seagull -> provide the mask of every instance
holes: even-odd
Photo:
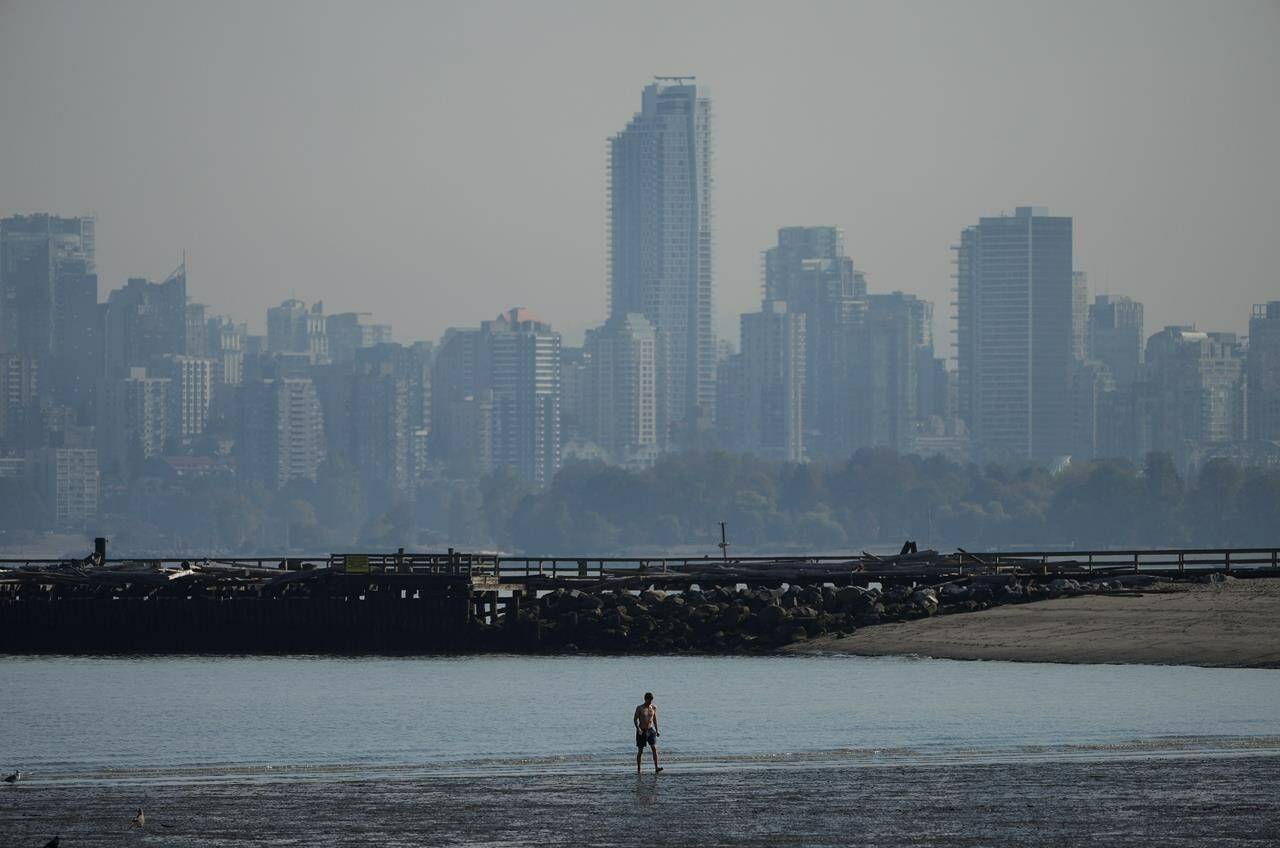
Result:
[[[45,848],[59,848],[60,842],[60,836],[56,836],[48,841],[44,847]]]
[[[3,778],[4,782],[12,784],[17,782],[23,778],[24,774],[21,770],[16,770],[12,773],[7,775]]]
[[[145,826],[146,821],[145,814],[142,808],[138,808],[136,815],[131,822],[130,829],[139,828],[139,829]]]

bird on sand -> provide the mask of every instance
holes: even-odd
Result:
[[[130,829],[141,828],[145,826],[146,821],[145,814],[142,808],[138,808],[136,814],[131,822]]]
[[[24,774],[21,770],[16,770],[10,774],[6,775],[3,779],[4,782],[12,784],[17,782],[23,778]]]
[[[59,848],[60,844],[60,836],[56,836],[45,844],[44,848]]]

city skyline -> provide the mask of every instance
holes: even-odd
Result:
[[[716,334],[734,339],[740,314],[756,307],[760,256],[780,226],[831,223],[845,228],[850,255],[877,291],[909,290],[941,306],[949,300],[949,243],[973,219],[1024,204],[1046,204],[1078,220],[1076,260],[1096,293],[1126,293],[1148,304],[1148,326],[1188,323],[1243,333],[1250,304],[1269,300],[1278,179],[1266,154],[1280,137],[1280,115],[1264,90],[1278,60],[1268,49],[1279,18],[1273,7],[1246,7],[1211,20],[1222,40],[1206,45],[1195,35],[1211,24],[1203,7],[1165,4],[1110,12],[1107,27],[1084,40],[1074,12],[1046,7],[1006,7],[1000,30],[982,33],[942,6],[799,6],[786,14],[728,16],[713,3],[690,11],[688,32],[627,46],[591,76],[571,76],[577,109],[552,119],[538,104],[558,71],[604,55],[540,30],[536,17],[511,8],[502,19],[565,49],[532,62],[547,75],[502,75],[495,48],[520,57],[528,47],[478,14],[450,6],[415,11],[425,44],[351,69],[353,80],[334,79],[308,46],[296,66],[317,72],[313,79],[273,60],[265,42],[296,24],[308,45],[327,45],[352,26],[343,11],[295,20],[282,5],[257,12],[257,35],[222,32],[234,49],[213,55],[198,37],[182,45],[203,61],[166,61],[173,48],[158,38],[163,80],[115,49],[139,18],[128,7],[104,20],[93,6],[9,7],[0,13],[0,63],[17,68],[41,46],[61,59],[52,74],[0,89],[0,96],[29,119],[0,123],[0,141],[25,167],[1,169],[0,212],[96,212],[104,246],[97,257],[103,294],[131,275],[160,279],[188,249],[191,277],[217,311],[256,317],[295,291],[341,308],[366,308],[379,320],[413,315],[415,327],[393,320],[402,339],[438,336],[448,323],[486,320],[497,304],[522,304],[551,316],[573,342],[606,315],[604,227],[599,212],[607,174],[600,147],[634,111],[634,88],[655,73],[695,72],[717,100],[717,165]],[[806,50],[792,70],[748,61],[752,50],[696,49],[718,21],[750,48],[777,38],[847,39],[861,51]],[[959,105],[965,82],[983,85],[976,109],[1010,101],[980,138],[940,132]],[[160,9],[148,14],[150,32],[217,26],[227,11]],[[254,72],[256,93],[240,104],[254,128],[242,137],[226,135],[234,79]],[[1070,112],[1029,98],[1034,84],[1006,71],[1021,62],[1061,88]],[[45,110],[47,86],[54,86],[84,130],[57,133],[65,114]],[[356,118],[337,126],[316,98],[325,84]],[[613,14],[587,7],[576,16],[584,33],[615,25]],[[877,48],[875,36],[915,33],[898,56]],[[825,108],[805,113],[788,92],[802,83]],[[378,20],[355,27],[361,37],[398,39]],[[121,149],[123,124],[155,127]],[[911,72],[927,53],[946,79]],[[992,57],[975,62],[956,49],[964,40]],[[505,139],[518,137],[515,156],[499,154]],[[66,28],[60,17],[73,12],[85,26]],[[1231,62],[1221,62],[1218,44],[1230,41]],[[242,71],[226,65],[233,53],[246,59]],[[935,334],[947,339],[942,315],[935,314]],[[395,96],[411,82],[414,98]]]

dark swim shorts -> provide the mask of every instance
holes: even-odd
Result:
[[[651,727],[645,731],[637,730],[636,739],[636,746],[641,749],[647,745],[656,745],[656,733],[654,728]]]

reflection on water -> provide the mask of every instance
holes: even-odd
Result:
[[[661,775],[654,773],[636,775],[636,799],[639,804],[646,807],[656,805],[658,798],[658,792]]]
[[[365,658],[0,658],[4,720],[0,727],[0,747],[9,763],[33,772],[32,781],[68,783],[145,782],[155,784],[403,779],[468,775],[601,773],[636,768],[632,712],[644,690],[655,691],[661,712],[663,765],[686,771],[937,765],[1146,758],[1274,755],[1280,750],[1280,672],[1176,667],[1079,666],[832,657],[621,657]],[[658,785],[646,750],[645,773],[635,786],[638,803],[656,803]]]

